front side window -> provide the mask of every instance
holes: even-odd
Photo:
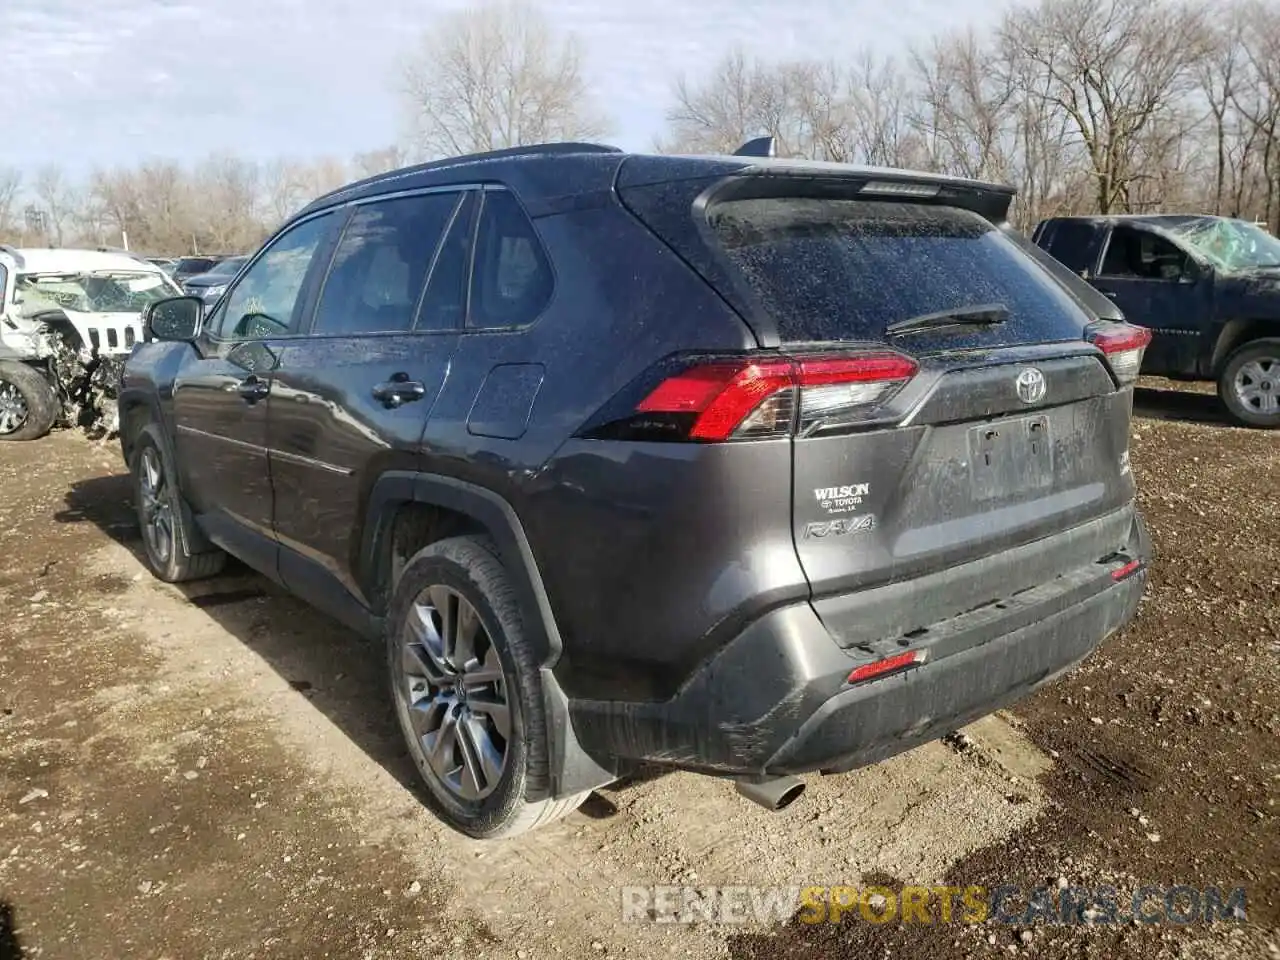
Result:
[[[457,193],[434,193],[373,202],[357,207],[344,230],[325,281],[312,330],[313,334],[360,334],[406,332],[413,327],[414,319],[436,251],[460,200]]]
[[[1177,280],[1189,271],[1189,259],[1186,253],[1167,239],[1151,232],[1127,226],[1117,226],[1112,232],[1099,276],[1122,279]]]
[[[210,324],[223,339],[260,339],[287,334],[294,330],[299,298],[311,263],[329,228],[332,214],[325,214],[297,225],[276,239],[254,263],[224,299],[220,315]]]
[[[520,326],[534,321],[550,301],[554,276],[532,223],[514,196],[504,190],[485,194],[476,236],[468,321],[470,327],[495,328]]]

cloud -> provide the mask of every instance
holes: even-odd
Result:
[[[0,63],[4,63],[4,161],[28,167],[55,161],[75,170],[160,156],[193,159],[220,149],[251,157],[345,155],[390,143],[399,133],[394,73],[397,60],[439,12],[462,5],[448,0],[223,0],[213,5],[170,0],[4,0],[0,5]],[[600,104],[616,121],[614,141],[625,148],[646,149],[661,131],[673,77],[705,71],[733,43],[769,57],[838,56],[866,45],[892,51],[941,29],[988,24],[996,13],[980,0],[847,0],[611,0],[545,0],[542,7],[559,28],[575,30],[583,40],[591,86]]]

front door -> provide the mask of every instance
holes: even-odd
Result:
[[[1167,238],[1136,226],[1120,225],[1112,230],[1094,286],[1117,303],[1129,322],[1152,329],[1153,339],[1145,354],[1143,373],[1170,376],[1194,376],[1197,372],[1197,363],[1212,307],[1212,276],[1200,270],[1189,255]]]
[[[309,270],[317,252],[322,249],[334,216],[326,214],[295,225],[267,246],[206,322],[205,328],[174,379],[175,442],[182,486],[202,528],[212,540],[264,572],[275,575],[275,550],[272,529],[273,500],[267,453],[268,396],[286,338],[297,329]]]
[[[379,199],[355,205],[337,244],[308,335],[288,342],[274,376],[269,433],[276,508],[274,527],[282,547],[279,570],[286,585],[342,619],[372,605],[366,586],[360,582],[360,553],[368,492],[382,473],[420,468],[420,437],[448,371],[464,312],[474,194],[452,191]]]

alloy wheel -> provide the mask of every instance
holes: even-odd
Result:
[[[159,453],[154,446],[147,446],[142,450],[140,468],[141,519],[142,530],[153,558],[161,565],[167,563],[172,555],[174,540],[174,517],[167,482]]]
[[[442,584],[426,587],[413,602],[401,638],[396,681],[398,704],[406,720],[415,760],[458,799],[473,802],[482,800],[496,790],[507,764],[512,733],[512,719],[501,662],[496,648],[473,605],[458,592]]]
[[[16,384],[6,381],[0,381],[0,435],[5,435],[13,433],[20,429],[26,422],[29,416],[29,409],[25,399]]]
[[[1242,364],[1235,374],[1233,387],[1240,405],[1249,411],[1266,416],[1280,415],[1280,357],[1259,357]]]

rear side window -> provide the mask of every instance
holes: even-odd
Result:
[[[1064,220],[1051,225],[1049,229],[1049,242],[1046,248],[1050,254],[1077,273],[1092,267],[1091,258],[1092,244],[1097,230],[1091,224]]]
[[[485,194],[476,236],[468,321],[468,326],[495,328],[518,326],[534,322],[550,300],[553,284],[551,269],[533,225],[513,195],[503,190]]]
[[[413,327],[414,319],[435,252],[459,202],[458,193],[435,193],[374,202],[357,207],[345,228],[337,248],[318,305],[312,330],[314,334],[358,334],[405,332]]]
[[[472,239],[474,231],[474,216],[477,199],[476,192],[467,192],[454,215],[443,242],[437,252],[419,313],[415,330],[457,330],[464,325],[470,276]]]
[[[982,332],[916,335],[901,342],[912,350],[1077,339],[1088,318],[1041,267],[984,218],[962,209],[914,204],[786,197],[727,201],[711,207],[708,219],[725,252],[761,305],[776,322],[782,342],[880,341],[887,325],[919,315],[979,305],[1002,304],[1010,311],[1006,322]]]

